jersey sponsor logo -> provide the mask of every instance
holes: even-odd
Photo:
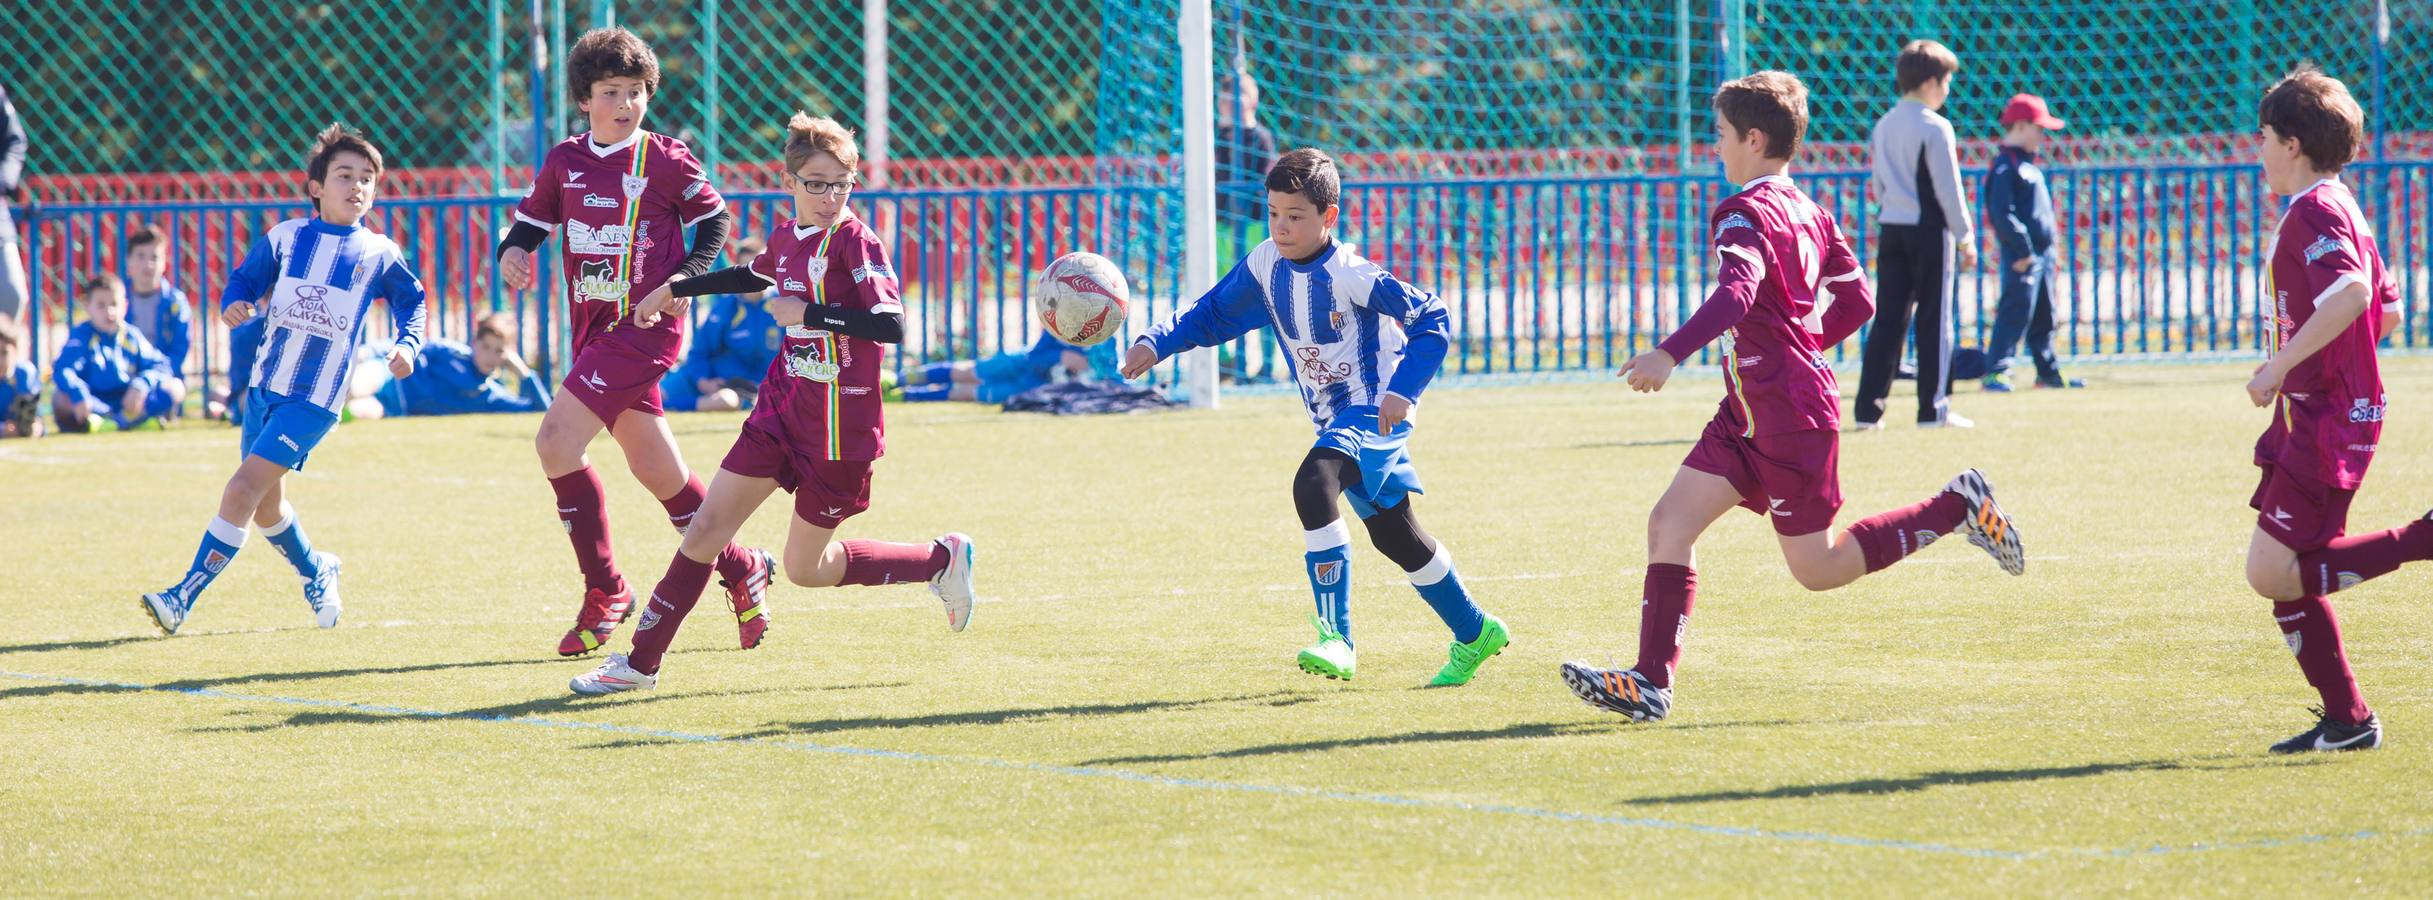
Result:
[[[1747,228],[1753,231],[1757,230],[1753,222],[1742,213],[1736,211],[1729,214],[1717,223],[1715,234],[1718,240],[1724,232],[1734,227]]]
[[[590,208],[615,209],[620,207],[621,203],[616,199],[595,194],[585,193],[581,204]]]
[[[885,264],[873,262],[857,267],[851,271],[854,283],[861,283],[872,278],[880,278],[890,280],[895,280],[896,276],[891,267]]]
[[[782,290],[797,294],[806,293],[809,289],[807,283],[798,279],[785,279],[782,284]]]
[[[785,351],[787,370],[791,375],[820,383],[834,383],[841,373],[841,366],[835,358],[833,349],[834,339],[832,333],[825,331],[811,331],[806,342],[789,348]]]
[[[839,393],[850,396],[863,396],[870,394],[870,388],[862,386],[848,386],[839,388]]]
[[[1316,387],[1322,387],[1346,381],[1352,376],[1353,366],[1348,362],[1330,363],[1324,359],[1322,348],[1313,346],[1296,348],[1296,355],[1300,357],[1300,369],[1302,378]]]
[[[1740,368],[1747,368],[1755,366],[1762,362],[1763,356],[1745,356],[1738,359],[1737,366]]]
[[[2380,402],[2373,402],[2367,398],[2355,398],[2347,413],[2348,421],[2352,423],[2379,422],[2383,421],[2385,404]]]
[[[2313,263],[2323,256],[2336,251],[2347,251],[2355,255],[2345,240],[2329,235],[2324,235],[2304,249],[2305,262]]]
[[[586,187],[579,173],[570,173],[567,177],[563,185],[564,189],[582,189]]]
[[[347,340],[354,322],[350,317],[332,312],[326,301],[331,289],[327,286],[314,284],[298,284],[293,287],[295,299],[278,310],[278,326],[341,342]]]
[[[581,263],[580,273],[573,285],[575,300],[614,303],[622,301],[629,293],[631,287],[616,277],[614,262],[609,260],[586,260]]]
[[[621,256],[628,252],[633,231],[623,224],[618,224],[595,227],[570,218],[566,223],[566,247],[569,254],[593,256]]]

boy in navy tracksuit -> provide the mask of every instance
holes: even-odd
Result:
[[[1982,384],[1989,393],[2013,390],[2006,371],[2024,333],[2027,352],[2036,367],[2038,387],[2082,387],[2084,382],[2062,377],[2051,341],[2056,319],[2053,285],[2057,259],[2055,255],[2055,216],[2048,185],[2035,160],[2048,130],[2064,128],[2064,121],[2051,115],[2041,97],[2022,93],[2011,98],[2000,117],[2006,135],[1981,189],[1986,220],[1999,241],[2002,284],[1993,333],[1987,348],[1988,372]]]

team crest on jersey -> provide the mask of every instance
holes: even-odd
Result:
[[[807,277],[813,280],[823,280],[827,274],[829,269],[829,261],[827,257],[821,256],[809,260],[807,264]]]
[[[1330,328],[1339,333],[1346,327],[1347,315],[1345,311],[1338,309],[1330,312]]]
[[[621,177],[621,187],[625,197],[630,200],[639,198],[647,186],[647,180],[645,176],[626,174]]]
[[[336,341],[344,341],[354,323],[350,317],[334,313],[326,302],[330,290],[327,286],[314,284],[298,284],[293,288],[294,300],[280,309],[278,318],[281,326]]]
[[[1736,211],[1729,214],[1717,223],[1715,234],[1718,239],[1726,231],[1735,227],[1748,228],[1756,231],[1754,224],[1742,213]]]
[[[621,256],[628,252],[631,243],[632,231],[628,226],[621,224],[594,227],[577,220],[570,219],[565,223],[567,252],[576,255],[605,256]]]
[[[1322,357],[1322,348],[1312,346],[1297,348],[1296,353],[1300,358],[1301,376],[1313,386],[1321,387],[1346,381],[1351,377],[1353,366],[1348,362],[1328,364]]]
[[[2304,250],[2305,260],[2310,264],[2315,262],[2321,257],[2335,251],[2350,251],[2347,241],[2328,235],[2319,238]]]
[[[573,285],[574,296],[579,302],[584,300],[614,303],[623,300],[629,293],[629,286],[617,278],[613,260],[582,261],[579,275]]]
[[[827,331],[809,331],[806,336],[810,338],[806,343],[786,349],[788,374],[821,383],[834,383],[841,373],[841,367],[836,360],[833,352],[834,336]]]

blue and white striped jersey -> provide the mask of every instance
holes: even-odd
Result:
[[[251,386],[316,404],[336,413],[348,399],[346,387],[355,349],[366,340],[368,315],[374,298],[386,300],[395,328],[397,344],[411,354],[423,344],[425,291],[393,240],[359,226],[338,226],[313,217],[281,221],[256,240],[244,261],[232,274],[220,306],[253,301],[266,328],[252,374]]]
[[[1217,346],[1263,326],[1273,326],[1285,349],[1310,416],[1322,429],[1348,410],[1373,409],[1384,394],[1394,394],[1416,403],[1449,349],[1450,316],[1437,296],[1401,282],[1346,244],[1334,244],[1306,265],[1284,258],[1271,240],[1258,245],[1202,298],[1141,337],[1162,359],[1192,348]]]

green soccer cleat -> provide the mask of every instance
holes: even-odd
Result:
[[[1299,652],[1297,661],[1303,671],[1332,679],[1349,680],[1353,678],[1356,668],[1356,653],[1351,644],[1322,620],[1314,616],[1311,621],[1317,627],[1320,637],[1318,643]]]
[[[1484,615],[1484,624],[1478,636],[1470,642],[1452,642],[1449,646],[1449,660],[1428,684],[1432,687],[1465,685],[1474,678],[1479,667],[1489,658],[1500,653],[1511,642],[1505,624],[1491,614]]]

